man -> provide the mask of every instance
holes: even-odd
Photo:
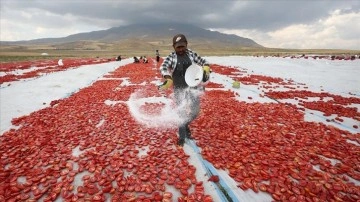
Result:
[[[158,50],[156,50],[156,61],[159,62],[160,60],[160,55]]]
[[[210,70],[209,63],[195,52],[187,48],[187,41],[186,37],[182,34],[178,34],[173,37],[173,47],[175,51],[171,53],[165,59],[160,67],[160,71],[162,75],[165,80],[163,84],[158,89],[164,90],[169,89],[173,84],[174,88],[174,93],[177,105],[179,106],[184,100],[188,101],[191,111],[184,110],[179,113],[180,117],[185,119],[184,123],[179,124],[179,136],[178,145],[183,146],[185,138],[192,139],[191,134],[189,127],[190,122],[196,118],[200,110],[200,95],[198,91],[204,89],[203,85],[207,85],[210,75]],[[189,88],[189,87],[185,80],[185,73],[188,67],[192,65],[193,62],[203,67],[204,72],[203,77],[202,83],[200,86],[194,87]]]
[[[143,58],[143,63],[148,63],[148,58],[147,60],[146,56],[143,56],[142,60]]]

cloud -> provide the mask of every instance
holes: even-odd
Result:
[[[54,0],[50,1],[38,0],[25,1],[21,0],[1,0],[1,40],[28,40],[37,38],[64,37],[72,34],[107,29],[114,27],[138,23],[150,24],[175,22],[186,23],[208,29],[223,30],[227,33],[236,33],[252,39],[266,46],[278,45],[280,35],[290,40],[295,39],[285,33],[294,33],[296,29],[307,34],[317,34],[330,37],[329,41],[334,38],[329,33],[334,33],[338,36],[337,40],[351,44],[358,31],[343,31],[351,26],[346,20],[353,20],[359,14],[360,2],[356,0],[341,1],[333,0],[326,1],[322,0],[294,0],[290,1],[281,0],[259,1],[211,0],[168,0],[164,1],[158,0],[105,0],[101,1],[91,0]],[[289,46],[298,42],[296,41],[282,41],[281,46]]]
[[[358,37],[360,34],[360,12],[343,13],[336,9],[331,15],[324,19],[320,19],[316,22],[309,24],[295,24],[279,29],[272,31],[264,32],[254,29],[225,29],[217,30],[224,33],[233,34],[253,39],[260,44],[267,47],[269,47],[303,49],[348,49],[359,50],[360,44]]]

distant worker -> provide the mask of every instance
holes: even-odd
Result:
[[[119,56],[121,55],[117,56],[116,61],[121,61],[121,56]]]
[[[138,58],[135,56],[132,58],[134,59],[134,63],[139,63],[140,62]]]
[[[160,60],[160,55],[158,50],[156,50],[156,61],[159,62]]]
[[[148,58],[147,60],[146,56],[143,56],[143,63],[148,63]]]

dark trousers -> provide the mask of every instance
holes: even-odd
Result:
[[[198,89],[180,88],[175,88],[174,90],[175,100],[176,98],[176,103],[179,108],[179,115],[182,120],[179,126],[179,138],[181,139],[185,139],[187,133],[188,127],[188,126],[198,115],[200,111],[200,93]]]

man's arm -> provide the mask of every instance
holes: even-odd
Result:
[[[202,85],[207,85],[209,83],[210,75],[211,72],[210,65],[205,59],[200,56],[195,52],[190,50],[190,54],[192,54],[193,61],[199,65],[202,66],[203,70],[203,76]]]
[[[162,75],[165,80],[164,83],[159,86],[158,87],[159,90],[166,90],[170,88],[173,84],[172,75],[172,71],[170,70],[172,67],[172,54],[168,55],[163,62],[160,67],[160,71]]]
[[[166,77],[170,77],[171,79],[171,76],[172,72],[170,72],[170,68],[172,68],[172,54],[171,54],[167,56],[164,60],[160,67],[160,72],[164,78]]]

